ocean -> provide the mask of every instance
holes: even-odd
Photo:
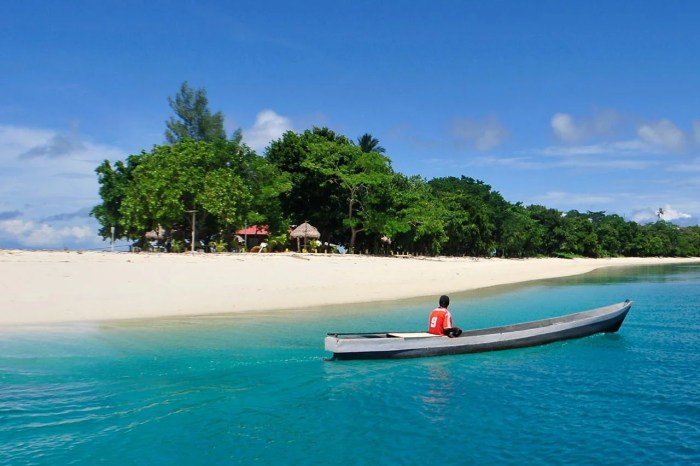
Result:
[[[0,465],[201,465],[218,464],[347,465],[584,464],[607,465],[700,464],[700,264],[600,270],[586,275],[450,295],[455,324],[465,329],[519,322],[574,312],[631,299],[635,302],[620,331],[532,348],[477,354],[403,360],[365,361],[330,361],[323,348],[323,337],[330,331],[422,331],[438,297],[326,309],[91,324],[69,324],[0,330]]]

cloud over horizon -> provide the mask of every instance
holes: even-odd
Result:
[[[56,226],[51,224],[13,218],[13,219],[0,220],[0,238],[5,242],[11,242],[25,247],[36,248],[57,248],[81,246],[89,245],[93,247],[98,247],[102,244],[102,240],[97,234],[97,226],[84,223]]]
[[[294,129],[290,119],[280,115],[271,109],[267,109],[259,112],[256,116],[255,122],[251,128],[243,131],[243,141],[252,148],[258,152],[262,151],[268,146],[270,142],[279,138],[287,131]]]
[[[561,112],[555,113],[550,120],[550,125],[555,137],[560,141],[566,144],[575,144],[601,137],[609,137],[613,135],[615,130],[621,122],[621,116],[614,110],[606,110],[597,112],[588,118],[582,118],[576,119],[570,114]]]
[[[508,136],[508,132],[506,129],[495,116],[490,116],[485,119],[481,120],[465,118],[454,118],[450,125],[450,134],[454,137],[458,144],[471,146],[480,151],[485,151],[493,148],[501,144]]]
[[[96,246],[102,241],[97,235],[98,223],[88,215],[91,208],[100,202],[97,178],[94,170],[103,159],[114,160],[123,158],[124,152],[116,148],[94,143],[82,137],[75,131],[68,133],[52,130],[0,125],[0,159],[3,169],[0,173],[0,242],[36,248],[49,248],[81,245]]]
[[[637,133],[641,140],[654,146],[674,151],[679,151],[684,149],[686,145],[686,137],[683,131],[681,130],[668,119],[664,119],[657,122],[642,125],[637,128]]]
[[[659,209],[649,208],[635,211],[632,216],[632,220],[638,223],[647,223],[654,222],[660,219],[669,222],[676,222],[681,220],[691,219],[693,215],[672,208],[670,204],[666,204],[660,209],[664,212],[659,216]]]

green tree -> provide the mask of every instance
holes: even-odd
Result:
[[[418,176],[407,177],[402,174],[395,174],[391,184],[392,199],[389,205],[383,233],[392,239],[392,247],[398,252],[404,252],[428,255],[436,255],[441,253],[448,239],[445,220],[448,215],[447,208],[438,200],[425,180]]]
[[[665,213],[664,209],[660,207],[656,212],[657,218],[659,221],[662,220],[663,217]]]
[[[696,257],[700,256],[700,227],[696,226],[691,226],[680,229],[680,241],[679,255],[687,257]]]
[[[358,233],[365,231],[372,231],[378,235],[383,225],[380,213],[383,209],[381,193],[391,181],[393,174],[389,159],[375,151],[365,152],[345,139],[328,140],[320,139],[309,145],[310,153],[303,166],[311,171],[322,174],[325,179],[321,185],[331,184],[339,188],[338,196],[344,206],[345,214],[342,225],[350,231],[348,244],[351,250],[355,249]]]
[[[562,227],[564,239],[562,246],[562,253],[590,257],[600,257],[600,251],[598,239],[593,226],[593,220],[589,215],[583,214],[576,210],[572,210],[567,212],[563,219]]]
[[[290,189],[280,195],[279,201],[281,209],[289,224],[298,224],[307,221],[319,229],[323,242],[338,243],[343,242],[344,234],[343,220],[345,210],[341,200],[342,194],[337,185],[327,183],[328,176],[313,168],[313,163],[309,164],[308,160],[311,155],[311,145],[318,142],[336,143],[343,144],[348,139],[337,137],[334,132],[326,128],[314,128],[299,134],[289,130],[279,139],[271,142],[266,151],[266,159],[281,172],[286,174],[290,183]]]
[[[209,108],[207,95],[205,88],[195,89],[190,88],[186,80],[181,86],[179,93],[174,98],[168,97],[169,104],[177,117],[171,117],[166,123],[167,129],[165,135],[168,143],[173,144],[188,139],[211,142],[220,139],[225,139],[226,135],[223,124],[225,119],[221,112],[212,114]]]
[[[609,256],[614,256],[627,255],[629,252],[629,246],[633,239],[633,222],[626,222],[620,215],[606,215],[602,212],[590,213],[593,219],[593,223],[601,250],[602,255]]]
[[[494,220],[495,216],[490,204],[493,194],[489,185],[471,178],[462,176],[461,178],[451,177],[431,179],[428,183],[435,196],[445,207],[448,213],[445,221],[448,240],[445,246],[445,253],[452,255],[465,255],[481,256],[489,254],[495,248],[495,225]]]
[[[115,238],[122,238],[128,236],[120,211],[121,206],[132,179],[132,174],[145,154],[129,156],[125,161],[116,161],[113,166],[110,161],[104,160],[95,170],[98,176],[99,192],[103,202],[93,208],[90,215],[96,218],[101,226],[98,232],[103,239],[111,239],[111,228],[114,227]]]
[[[358,145],[362,151],[366,153],[373,152],[377,152],[383,154],[385,153],[385,148],[379,145],[379,140],[375,138],[369,133],[364,133],[357,141]]]
[[[216,238],[229,241],[237,228],[242,227],[247,219],[267,222],[278,231],[282,228],[278,198],[281,192],[289,188],[286,178],[239,140],[221,140],[211,143],[188,139],[172,145],[154,146],[152,151],[128,160],[139,160],[130,171],[130,177],[120,184],[105,182],[112,177],[101,176],[101,195],[110,207],[110,214],[117,216],[123,237],[134,240],[142,239],[144,233],[159,226],[180,239],[188,239],[191,228],[188,210],[197,210],[196,236],[206,244]],[[107,162],[97,169],[109,174]],[[100,205],[94,209],[101,212]],[[116,197],[119,202],[111,203]]]
[[[502,234],[500,245],[503,256],[508,257],[520,257],[535,256],[541,251],[544,234],[544,229],[542,225],[531,217],[526,209],[519,204],[511,206],[506,212],[502,228]]]

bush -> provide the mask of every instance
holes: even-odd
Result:
[[[218,241],[212,241],[211,245],[214,247],[215,252],[219,253],[224,252],[226,252],[228,247],[227,243],[222,240]]]
[[[182,241],[177,239],[173,239],[172,242],[171,247],[171,251],[175,253],[180,253],[184,252],[185,248],[185,243]]]

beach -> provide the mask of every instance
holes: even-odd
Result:
[[[302,254],[290,253],[268,254],[185,254],[60,251],[0,250],[0,326],[70,322],[86,322],[279,310],[300,310],[323,306],[373,302],[437,295],[529,281],[582,274],[603,267],[657,265],[700,261],[695,258],[528,259],[488,259],[433,257]]]

